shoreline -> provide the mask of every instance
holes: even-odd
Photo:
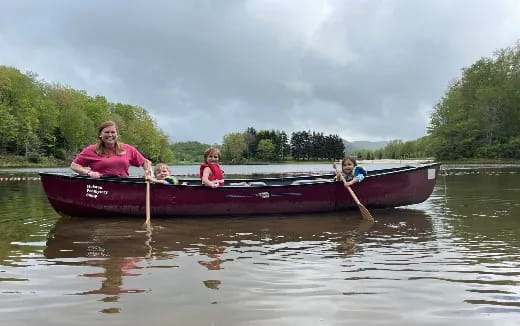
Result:
[[[358,163],[363,164],[398,164],[426,164],[433,163],[436,161],[432,159],[375,159],[373,160],[358,160]]]
[[[358,164],[409,164],[411,165],[426,164],[437,162],[447,167],[470,167],[479,166],[500,167],[509,166],[516,167],[520,166],[520,160],[514,160],[472,159],[457,161],[445,161],[447,162],[437,161],[432,158],[425,158],[423,159],[378,159],[368,160],[362,159],[358,160]],[[31,169],[40,168],[67,168],[70,166],[63,161],[57,160],[49,164],[41,163],[27,163],[20,160],[7,160],[0,154],[0,170],[5,169],[18,169],[27,168]],[[261,162],[238,164],[230,164],[222,161],[221,165],[276,165],[293,164],[298,165],[321,164],[332,164],[333,161],[327,161],[323,160],[315,161],[303,161],[285,160],[287,161],[271,162]],[[175,162],[177,163],[167,163],[171,166],[197,165],[200,163],[188,163],[190,164]]]

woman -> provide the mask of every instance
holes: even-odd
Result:
[[[116,123],[112,121],[106,121],[101,124],[98,132],[99,140],[98,144],[88,146],[74,159],[70,166],[72,170],[81,175],[87,175],[95,179],[105,176],[129,177],[128,169],[130,165],[138,167],[142,166],[145,172],[145,176],[151,176],[151,165],[149,161],[131,145],[120,143],[117,140],[118,136]]]

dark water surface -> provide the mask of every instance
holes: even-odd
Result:
[[[142,226],[143,220],[60,218],[48,204],[39,181],[16,181],[0,182],[0,311],[1,325],[332,325],[520,325],[520,168],[495,168],[484,169],[449,169],[439,180],[432,196],[425,203],[396,209],[371,211],[377,221],[372,225],[360,220],[358,211],[329,214],[219,218],[152,219],[153,229],[146,231]],[[32,173],[20,170],[25,175]]]

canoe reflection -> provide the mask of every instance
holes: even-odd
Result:
[[[115,296],[121,293],[139,293],[150,289],[123,289],[123,278],[140,276],[142,268],[179,268],[175,260],[179,255],[196,257],[200,266],[211,271],[217,271],[238,260],[250,259],[257,254],[283,259],[302,255],[310,250],[320,250],[317,254],[325,258],[335,257],[346,258],[363,252],[363,243],[370,242],[372,246],[376,237],[383,247],[386,241],[398,241],[404,237],[414,242],[420,242],[432,236],[432,226],[430,217],[421,211],[403,209],[377,210],[376,224],[360,220],[358,212],[281,216],[259,216],[239,218],[200,218],[152,219],[152,229],[148,231],[142,229],[143,221],[138,219],[96,218],[61,218],[49,235],[45,252],[46,257],[55,260],[57,264],[102,267],[104,272],[81,275],[85,277],[103,277],[101,288],[83,293]],[[203,282],[207,288],[218,290],[222,280],[212,279]],[[116,296],[107,300],[117,300]]]

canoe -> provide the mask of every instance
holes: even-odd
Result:
[[[339,211],[358,208],[341,182],[332,181],[334,173],[274,178],[226,179],[226,185],[218,188],[203,187],[198,179],[179,179],[182,184],[176,185],[150,184],[151,217],[201,216],[275,214],[310,213]],[[145,216],[146,185],[143,178],[108,178],[94,179],[84,176],[49,173],[39,173],[46,194],[50,203],[57,212],[66,216],[91,217],[116,217]],[[427,165],[403,167],[370,171],[363,182],[355,184],[352,188],[361,202],[368,208],[386,208],[410,205],[423,202],[430,196],[436,183],[440,164],[435,163]]]

